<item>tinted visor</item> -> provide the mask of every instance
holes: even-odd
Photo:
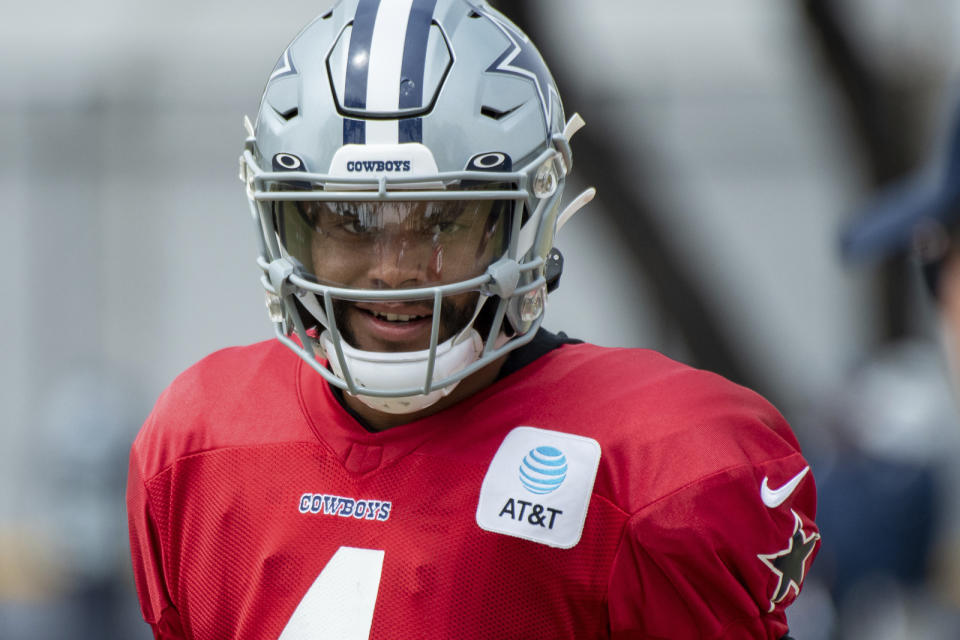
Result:
[[[336,287],[358,289],[410,289],[454,283],[482,275],[489,265],[505,255],[509,242],[511,213],[516,202],[505,200],[484,200],[340,202],[278,200],[273,202],[274,220],[280,244],[287,253],[298,260],[317,282]]]

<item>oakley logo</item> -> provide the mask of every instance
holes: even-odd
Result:
[[[277,153],[273,158],[272,164],[275,171],[299,171],[304,169],[303,161],[298,157],[292,154],[286,153]]]
[[[389,160],[385,161],[377,160],[372,160],[368,161],[348,161],[346,165],[347,170],[351,172],[407,172],[411,170],[411,161],[407,160]]]

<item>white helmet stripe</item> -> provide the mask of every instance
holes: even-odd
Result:
[[[366,101],[366,108],[371,111],[388,112],[398,110],[404,43],[411,6],[413,0],[392,0],[380,3],[370,45]],[[366,144],[397,144],[399,140],[397,120],[368,120],[366,126]]]
[[[370,112],[384,114],[422,106],[426,57],[436,0],[360,0],[352,25],[344,83],[344,106]],[[386,119],[358,119],[344,118],[343,144],[392,144],[422,141],[422,118]]]

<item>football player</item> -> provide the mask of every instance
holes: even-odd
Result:
[[[131,449],[128,500],[133,562],[143,614],[157,638],[297,640],[383,638],[783,638],[788,632],[784,609],[796,598],[818,547],[814,481],[793,433],[779,413],[756,393],[651,351],[601,348],[541,329],[548,291],[557,285],[562,261],[553,247],[555,231],[594,194],[589,190],[561,209],[561,197],[573,160],[569,140],[583,123],[576,114],[567,121],[552,77],[532,42],[504,16],[476,0],[344,0],[306,27],[279,57],[244,147],[240,170],[260,244],[259,267],[277,340],[214,353],[178,377],[159,400]]]
[[[955,375],[958,371],[960,340],[960,246],[957,241],[960,224],[960,102],[957,102],[949,131],[946,136],[946,154],[942,163],[938,162],[914,178],[895,185],[880,196],[845,232],[842,238],[842,251],[848,260],[878,259],[909,251],[921,266],[924,281],[937,304],[941,326],[941,338]]]

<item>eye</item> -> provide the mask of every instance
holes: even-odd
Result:
[[[315,228],[318,226],[320,212],[317,203],[306,201],[302,202],[293,202],[293,206],[301,218],[308,227]]]
[[[371,227],[365,224],[359,216],[353,215],[343,215],[338,226],[347,233],[353,235],[358,235],[367,234],[372,231]]]
[[[429,232],[432,234],[448,234],[453,233],[461,229],[462,225],[457,224],[455,220],[440,220],[429,227]]]

